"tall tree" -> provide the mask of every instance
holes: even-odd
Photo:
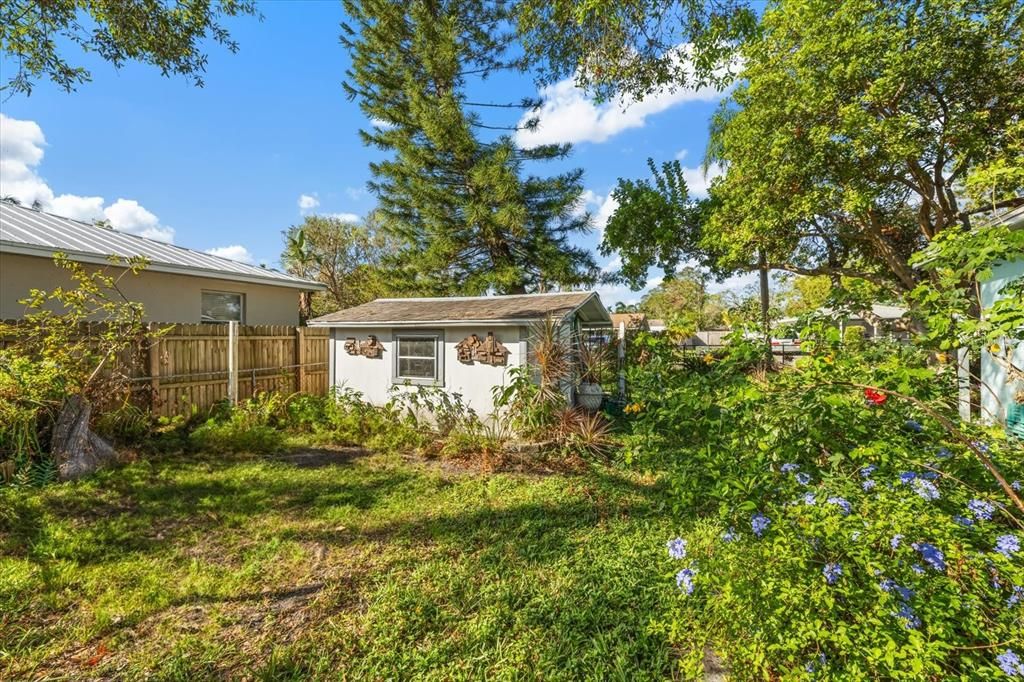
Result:
[[[728,166],[725,176],[711,188],[715,207],[703,233],[704,241],[722,249],[718,262],[725,267],[742,267],[763,251],[771,268],[807,275],[849,276],[869,280],[899,295],[915,288],[923,276],[908,263],[910,255],[943,231],[969,223],[964,181],[975,169],[1006,158],[1012,126],[1024,116],[1024,80],[1020,56],[1024,51],[1024,17],[1018,0],[933,0],[929,1],[851,0],[839,4],[820,0],[782,0],[765,11],[760,34],[744,46],[744,83],[735,90],[713,130],[712,151]]]
[[[283,266],[291,274],[324,284],[328,289],[324,292],[318,292],[302,305],[308,315],[319,315],[354,306],[393,292],[384,262],[396,247],[393,239],[384,234],[372,215],[362,223],[352,223],[328,216],[307,216],[301,224],[290,227],[284,233],[285,247],[281,257]]]
[[[183,75],[202,87],[207,57],[200,43],[210,39],[235,52],[238,46],[221,23],[225,17],[257,14],[254,0],[83,0],[4,0],[0,5],[0,54],[10,61],[6,84],[0,90],[30,94],[36,79],[47,79],[68,92],[91,80],[91,74],[85,67],[73,65],[65,53],[67,45],[76,45],[84,52],[94,53],[118,67],[130,60],[154,65],[165,75]]]
[[[504,69],[521,70],[527,62],[510,54],[514,35],[502,29],[510,19],[508,3],[499,1],[446,2],[386,0],[344,1],[351,23],[343,26],[342,41],[353,57],[345,88],[375,125],[361,133],[366,144],[390,153],[389,159],[371,164],[371,190],[377,195],[382,225],[407,245],[400,254],[403,288],[432,294],[501,292],[516,293],[592,284],[600,272],[590,253],[571,244],[571,238],[590,229],[589,216],[578,210],[583,190],[579,170],[547,178],[524,175],[524,163],[565,157],[569,147],[552,145],[530,150],[518,149],[508,134],[494,134],[503,127],[484,123],[478,111],[534,106],[532,102],[470,102],[466,90],[471,81]]]
[[[651,317],[671,320],[694,331],[719,327],[723,324],[726,305],[722,296],[709,293],[708,288],[710,278],[706,271],[692,267],[685,267],[647,293],[640,302],[640,309]]]

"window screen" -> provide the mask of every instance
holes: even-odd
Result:
[[[242,294],[222,292],[209,292],[203,291],[202,297],[201,322],[227,322],[232,321],[243,322],[244,299]]]
[[[438,380],[438,336],[397,336],[396,371],[396,379],[417,379]]]

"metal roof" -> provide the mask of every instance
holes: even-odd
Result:
[[[210,254],[82,222],[5,202],[0,202],[0,252],[46,257],[60,251],[73,260],[107,265],[107,258],[112,255],[127,258],[142,256],[149,260],[147,270],[236,281],[242,281],[309,290],[322,290],[325,286],[274,270],[246,264]]]
[[[550,315],[559,319],[578,311],[585,321],[610,321],[607,311],[595,292],[584,291],[497,296],[381,299],[309,320],[308,324],[326,326],[407,326],[429,324],[468,325],[477,323],[496,324],[519,324],[541,320]]]

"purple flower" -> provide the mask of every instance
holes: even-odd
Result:
[[[974,522],[973,519],[958,515],[953,517],[955,522],[963,526],[968,527],[973,526]]]
[[[825,666],[827,660],[826,656],[823,652],[819,654],[818,661],[811,660],[806,663],[804,667],[806,672],[813,673]]]
[[[861,531],[857,531],[851,534],[851,541],[856,542],[858,541],[861,535]]]
[[[952,451],[945,447],[940,447],[936,453],[936,456],[943,459],[952,457]]]
[[[811,476],[806,473],[801,472],[797,473],[795,477],[798,483],[805,486],[810,484],[811,480]]]
[[[860,469],[860,475],[864,478],[868,478],[877,468],[877,466],[872,464],[873,465],[866,465]]]
[[[759,512],[757,512],[752,516],[751,523],[752,530],[757,537],[762,537],[764,533],[771,521],[769,518]]]
[[[1014,554],[1020,550],[1020,541],[1014,534],[1003,534],[996,539],[995,551],[1009,558]]]
[[[828,503],[838,506],[844,516],[850,514],[852,510],[852,505],[842,497],[834,496],[827,499]]]
[[[923,429],[923,426],[918,422],[912,419],[906,421],[905,425],[909,430],[920,433]]]
[[[975,440],[970,443],[978,450],[982,452],[987,454],[989,451],[989,446],[985,443],[979,440]]]
[[[903,601],[908,601],[913,597],[914,593],[912,589],[901,586],[891,579],[887,578],[880,582],[880,587],[883,591],[891,593],[895,592]]]
[[[902,540],[904,536],[901,534],[897,534],[891,538],[890,543],[891,548],[895,550],[899,547]]]
[[[792,463],[784,463],[780,469],[782,473],[788,473],[793,471],[797,471],[800,468],[798,464]]]
[[[991,520],[991,519],[996,508],[990,503],[980,499],[973,499],[969,501],[967,506],[970,513],[979,520]]]
[[[677,573],[676,578],[677,585],[679,589],[689,596],[694,590],[694,586],[693,579],[697,571],[694,567],[689,567],[681,570]]]
[[[816,498],[815,494],[811,492],[806,492],[803,496],[802,500],[805,505],[812,506],[816,505]]]
[[[904,484],[908,484],[917,478],[917,473],[908,471],[900,474],[899,476],[900,482]]]
[[[666,544],[669,556],[673,559],[677,559],[677,560],[685,558],[687,553],[687,541],[678,537],[667,542]]]
[[[918,574],[923,574],[927,571],[919,564],[915,563],[911,565],[911,570]]]
[[[1008,598],[1006,603],[1007,607],[1012,607],[1021,602],[1022,599],[1024,599],[1024,587],[1020,586],[1014,586],[1012,592],[1011,596]]]
[[[867,492],[875,488],[876,482],[872,479],[865,479],[862,483],[862,489]]]
[[[940,495],[939,491],[935,485],[931,482],[922,478],[919,478],[913,482],[914,491],[922,498],[926,500],[931,501],[939,499]]]
[[[840,563],[827,563],[823,569],[823,574],[828,585],[834,585],[842,575],[843,571]]]
[[[913,543],[912,547],[919,552],[926,563],[927,563],[935,570],[940,571],[944,571],[946,567],[943,553],[935,546],[929,543],[921,542]]]
[[[1013,677],[1024,677],[1024,665],[1017,654],[1011,649],[1007,649],[1005,652],[996,657],[997,662],[1002,671],[1008,676]]]
[[[723,533],[721,537],[723,541],[727,542],[731,542],[737,540],[739,536],[738,535],[733,527],[730,527],[727,531]]]
[[[916,614],[911,606],[903,601],[895,615],[905,621],[905,627],[908,629],[916,629],[920,628],[921,624],[920,618]]]
[[[1010,485],[1012,489],[1018,492],[1022,491],[1021,490],[1021,482],[1018,480],[1014,480]]]
[[[921,474],[921,478],[931,481],[933,481],[937,479],[939,475],[938,472],[932,471],[927,471]]]

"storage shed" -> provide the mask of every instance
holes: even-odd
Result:
[[[596,292],[562,292],[558,293],[473,297],[380,299],[310,320],[309,325],[331,327],[329,350],[331,386],[357,389],[372,404],[385,404],[393,386],[436,386],[458,395],[483,418],[493,413],[493,387],[506,384],[509,369],[529,362],[531,332],[550,316],[558,326],[559,333],[571,343],[577,342],[584,327],[611,323],[608,313]]]

